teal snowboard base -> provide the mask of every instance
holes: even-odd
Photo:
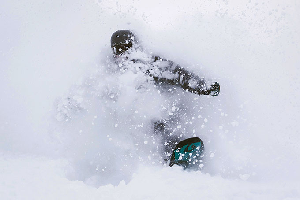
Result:
[[[169,166],[171,167],[175,164],[184,167],[184,169],[193,168],[198,168],[202,161],[202,156],[204,149],[204,145],[202,140],[198,137],[192,137],[179,142],[176,146],[171,156]]]

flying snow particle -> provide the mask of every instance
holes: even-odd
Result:
[[[250,175],[251,174],[241,174],[239,175],[240,179],[241,179],[245,181],[249,179]]]
[[[176,107],[174,105],[172,108],[173,113],[174,112],[176,111]]]
[[[238,126],[239,124],[235,119],[232,123],[231,121],[231,125],[234,127]]]

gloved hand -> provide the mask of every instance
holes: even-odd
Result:
[[[216,83],[213,83],[210,87],[208,91],[209,93],[209,95],[214,96],[218,96],[220,92],[220,84],[218,82],[214,82]]]

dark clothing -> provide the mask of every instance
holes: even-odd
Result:
[[[172,85],[179,86],[183,89],[190,92],[200,95],[207,95],[218,96],[220,89],[220,85],[216,82],[208,87],[206,82],[204,78],[200,78],[200,77],[186,70],[173,62],[166,59],[163,59],[157,56],[155,56],[146,62],[140,59],[133,59],[132,62],[137,63],[142,63],[148,65],[147,69],[143,69],[144,73],[148,75],[153,78],[157,85],[161,85],[165,84],[166,85]]]

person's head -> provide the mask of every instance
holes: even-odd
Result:
[[[114,32],[111,37],[111,47],[113,51],[114,55],[116,55],[118,56],[126,52],[138,44],[138,42],[136,36],[129,30],[119,30],[115,32]]]

